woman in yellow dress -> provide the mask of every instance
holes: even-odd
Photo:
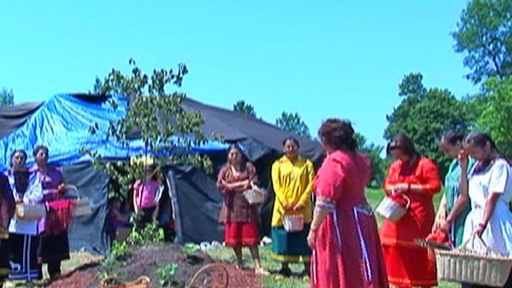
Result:
[[[312,189],[312,185],[314,178],[314,168],[312,162],[299,156],[298,152],[299,146],[299,142],[294,138],[290,137],[283,140],[283,146],[284,155],[273,163],[272,168],[272,181],[275,197],[274,206],[271,227],[272,225],[272,258],[281,262],[282,266],[279,273],[287,277],[291,275],[291,271],[289,267],[290,262],[300,262],[304,263],[304,274],[309,273],[309,264],[311,251],[307,243],[307,237],[309,230],[312,217],[312,203],[311,199]],[[302,231],[289,232],[284,229],[283,220],[285,215],[296,215],[304,218],[304,227]]]

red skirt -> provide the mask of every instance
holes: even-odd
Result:
[[[225,230],[224,234],[225,242],[226,246],[232,247],[251,246],[255,246],[259,244],[259,237],[258,224],[255,222],[229,222],[224,225]]]

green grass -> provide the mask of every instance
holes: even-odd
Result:
[[[303,269],[303,264],[291,264],[290,267],[293,272],[292,276],[288,278],[284,278],[275,274],[280,269],[280,263],[274,260],[270,256],[270,246],[260,247],[260,255],[263,267],[275,273],[273,275],[263,278],[262,281],[263,287],[282,288],[305,288],[309,286],[309,280],[304,278],[299,275]],[[219,249],[207,251],[214,258],[234,264],[235,262],[235,257],[233,251],[229,248],[219,248]],[[366,194],[368,200],[371,206],[375,208],[381,200],[384,194],[383,189],[367,189]],[[243,254],[244,262],[248,268],[253,268],[252,259],[249,253],[248,249],[244,249]],[[441,282],[438,287],[445,288],[451,288],[460,287],[460,284]],[[440,193],[435,196],[435,204],[436,210],[443,193]],[[379,225],[383,222],[381,217],[377,216],[377,221]]]

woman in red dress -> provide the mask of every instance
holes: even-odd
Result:
[[[425,157],[421,157],[415,149],[411,140],[406,135],[399,135],[390,142],[387,150],[396,160],[389,168],[384,187],[386,195],[398,194],[406,195],[410,200],[410,205],[405,216],[395,223],[385,220],[381,229],[380,235],[386,263],[389,284],[400,287],[429,287],[437,285],[436,267],[434,254],[427,249],[419,246],[414,242],[416,239],[425,238],[430,234],[435,217],[435,212],[433,204],[433,195],[441,191],[441,184],[437,167],[432,161]]]
[[[354,137],[354,131],[349,122],[336,119],[328,119],[322,125],[319,131],[319,135],[323,146],[328,155],[319,170],[314,182],[316,201],[311,227],[307,240],[313,251],[310,276],[311,288],[338,288],[369,287],[375,288],[388,287],[385,267],[375,217],[365,197],[365,187],[370,180],[371,170],[369,160],[363,155],[356,151],[357,143]]]
[[[244,197],[243,192],[250,188],[252,183],[257,184],[258,180],[255,167],[252,163],[244,161],[241,149],[236,145],[231,145],[228,151],[228,162],[220,171],[218,175],[217,186],[219,190],[224,196],[224,201],[220,215],[220,221],[224,223],[225,233],[224,232],[226,246],[233,248],[237,261],[237,266],[241,269],[243,265],[242,256],[242,247],[249,247],[250,252],[254,262],[255,269],[255,273],[261,275],[269,275],[269,272],[262,268],[258,248],[259,240],[258,217],[258,205],[251,205]]]

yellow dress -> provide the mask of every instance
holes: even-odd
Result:
[[[306,240],[307,235],[312,218],[312,203],[311,199],[313,182],[315,173],[312,161],[299,157],[293,164],[285,155],[274,162],[272,166],[272,180],[275,197],[272,221],[272,252],[271,256],[276,260],[288,262],[307,262],[311,253]],[[283,227],[283,215],[303,214],[305,225],[305,230],[298,232],[286,232]],[[285,211],[284,207],[287,205],[295,206],[301,204],[305,207],[300,211]]]

